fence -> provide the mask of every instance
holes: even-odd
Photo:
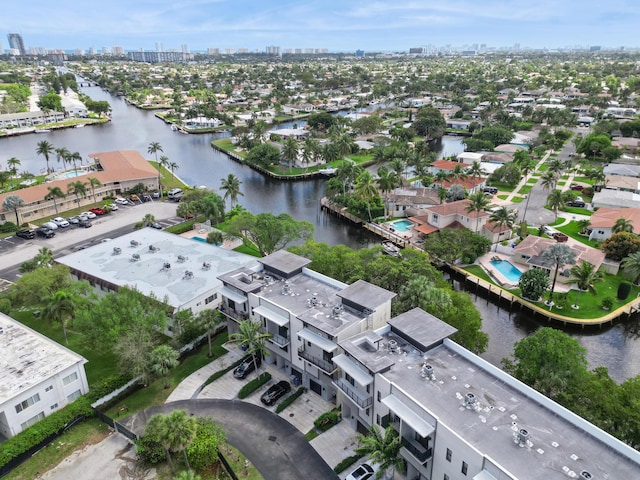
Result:
[[[138,439],[138,436],[132,431],[126,427],[121,423],[113,419],[102,412],[96,410],[96,417],[109,426],[114,429],[117,433],[121,433],[129,439],[133,441]]]

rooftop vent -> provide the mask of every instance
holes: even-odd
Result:
[[[177,258],[177,259],[179,263],[183,263],[189,258],[182,255],[178,255]]]
[[[120,255],[122,250],[118,247],[114,247],[113,250],[113,255]]]
[[[166,262],[165,262],[162,269],[163,271],[167,271],[171,269],[171,267],[170,263]]]
[[[139,246],[140,244],[141,243],[135,240],[131,240],[130,243],[130,245],[136,247],[134,246]]]
[[[341,304],[337,304],[332,307],[332,316],[335,317],[339,317],[342,312],[343,308]]]
[[[475,405],[476,401],[476,395],[470,392],[465,394],[465,403],[466,405],[471,407],[471,406]]]
[[[519,428],[515,434],[515,440],[519,445],[523,446],[528,444],[530,436],[528,431],[523,428]]]
[[[396,340],[392,339],[390,339],[388,343],[388,348],[389,352],[395,353],[398,349],[398,344]]]
[[[131,259],[130,260],[131,262],[135,262],[140,260],[140,255],[136,253],[135,253],[131,255]]]
[[[424,378],[432,378],[434,370],[432,365],[425,363],[424,363],[421,370],[421,376]]]
[[[265,275],[264,278],[264,283],[267,285],[271,285],[273,282],[273,277],[269,275]]]
[[[291,293],[291,289],[290,285],[288,281],[285,281],[282,287],[282,294],[285,295],[290,295]]]
[[[203,262],[202,267],[203,270],[210,270],[211,266],[212,265],[208,262]]]
[[[579,476],[580,480],[589,480],[593,478],[592,474],[590,472],[586,471],[581,471]]]
[[[149,245],[149,251],[152,252],[156,252],[160,249],[158,248],[153,245]]]
[[[188,280],[193,278],[193,272],[189,270],[186,270],[184,274],[183,279]]]

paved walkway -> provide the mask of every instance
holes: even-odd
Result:
[[[306,440],[301,432],[281,417],[251,403],[235,400],[207,399],[183,400],[149,408],[133,415],[124,420],[125,425],[140,435],[150,417],[158,413],[166,414],[176,409],[184,409],[193,415],[212,418],[226,430],[229,443],[240,450],[267,480],[326,480],[339,478],[323,458]]]

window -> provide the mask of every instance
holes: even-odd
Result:
[[[217,299],[217,294],[213,294],[205,299],[205,305],[210,303]]]
[[[463,461],[461,470],[462,474],[467,475],[468,466],[466,462]]]
[[[15,406],[16,412],[18,413],[40,401],[40,397],[37,393],[23,401]]]
[[[64,385],[68,385],[73,382],[77,380],[78,378],[77,372],[73,372],[73,373],[63,378],[63,383]]]
[[[22,431],[29,427],[33,425],[45,417],[44,412],[40,412],[40,413],[29,419],[21,424]]]
[[[370,414],[370,410],[368,407],[365,412],[366,416],[369,416]]]
[[[49,385],[51,386],[46,387],[45,392],[51,391],[53,389],[53,385]]]
[[[446,460],[449,462],[451,462],[452,456],[452,451],[448,448],[447,447],[446,454]]]
[[[71,402],[80,397],[81,395],[81,390],[78,390],[67,396],[68,401]]]
[[[50,409],[53,410],[57,408],[58,407],[58,403],[54,403],[56,404],[51,405]]]
[[[377,393],[377,401],[380,402],[381,400],[381,393],[379,390]]]
[[[381,419],[379,414],[377,414],[376,417],[376,424],[380,425]]]
[[[355,381],[354,380],[349,374],[345,372],[345,379],[347,382],[353,386],[354,386]]]

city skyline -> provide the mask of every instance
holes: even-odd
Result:
[[[267,4],[253,0],[186,0],[181,2],[112,0],[107,8],[87,10],[85,1],[63,0],[53,3],[42,0],[33,0],[28,10],[14,2],[5,6],[0,24],[0,30],[5,40],[8,33],[20,33],[27,47],[73,50],[123,45],[126,50],[155,50],[157,43],[162,43],[166,49],[180,50],[182,45],[188,45],[190,51],[204,51],[208,48],[245,48],[263,51],[267,45],[278,45],[282,48],[326,48],[333,52],[360,49],[382,51],[403,51],[424,45],[485,45],[489,47],[502,47],[520,44],[522,48],[562,48],[578,45],[601,45],[605,48],[638,47],[638,40],[628,38],[640,21],[640,5],[627,0],[613,0],[606,2],[567,0],[560,2],[541,0],[536,3],[515,0],[506,8],[502,1],[436,0],[429,3],[409,0],[363,4],[352,0],[338,2],[334,0]]]

